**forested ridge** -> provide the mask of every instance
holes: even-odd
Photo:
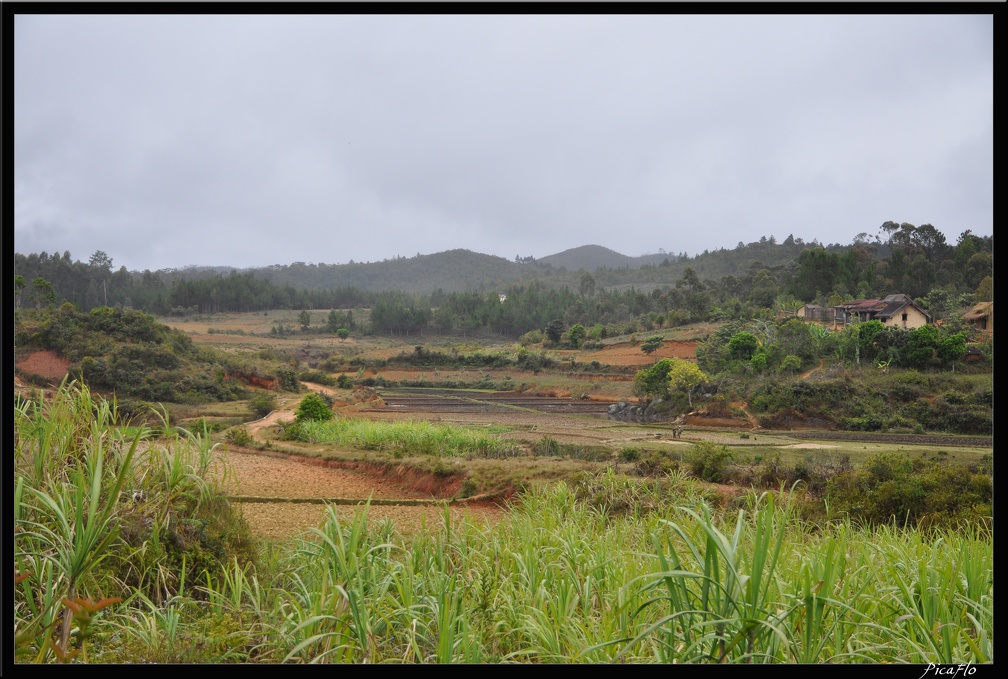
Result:
[[[101,306],[130,308],[161,316],[288,309],[370,309],[370,333],[491,333],[514,337],[546,326],[552,321],[621,330],[649,330],[695,322],[759,318],[806,303],[832,305],[853,299],[882,297],[900,293],[912,296],[936,319],[992,298],[992,236],[979,237],[966,230],[953,245],[933,225],[885,222],[873,238],[862,232],[850,245],[810,243],[791,237],[779,244],[772,238],[688,257],[684,254],[628,258],[639,266],[592,266],[592,262],[611,261],[623,256],[595,245],[578,248],[539,261],[518,255],[512,261],[462,250],[378,262],[335,265],[297,263],[250,270],[191,269],[131,272],[122,267],[115,271],[111,258],[99,249],[84,263],[69,254],[15,254],[15,306],[57,306],[68,301],[83,312]],[[576,271],[549,262],[581,263]]]

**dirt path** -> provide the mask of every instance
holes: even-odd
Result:
[[[820,359],[819,364],[815,367],[801,374],[800,378],[804,380],[809,378],[810,375],[824,367],[826,362],[825,359]]]
[[[261,419],[247,423],[245,426],[250,435],[256,440],[265,440],[260,432],[274,426],[281,420],[293,421],[298,406],[303,396],[297,394],[282,396],[278,399],[278,408]],[[321,392],[333,397],[337,395],[336,390],[319,384],[303,382],[301,383],[312,392]]]
[[[758,430],[760,426],[755,416],[749,411],[747,402],[743,401],[739,401],[737,402],[733,402],[731,405],[741,410],[745,415],[751,426],[752,431]]]

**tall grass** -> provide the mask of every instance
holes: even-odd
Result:
[[[226,475],[207,436],[171,434],[155,442],[142,427],[127,437],[119,424],[115,403],[92,395],[86,385],[66,381],[50,398],[41,392],[36,400],[24,399],[15,404],[15,440],[14,555],[16,586],[14,601],[17,658],[40,662],[88,657],[87,641],[101,624],[98,614],[115,616],[116,604],[149,595],[158,604],[185,589],[185,539],[201,509],[211,503],[219,486],[214,474]],[[181,572],[176,561],[181,551]]]
[[[784,490],[750,497],[730,511],[720,509],[690,480],[679,474],[641,486],[610,471],[597,477],[533,488],[519,498],[506,519],[494,526],[453,520],[451,512],[414,533],[402,534],[390,520],[371,521],[367,508],[329,507],[317,528],[281,546],[264,544],[255,560],[241,559],[233,541],[193,542],[176,563],[170,546],[194,538],[184,530],[207,511],[220,512],[214,478],[201,476],[216,464],[209,437],[148,440],[115,438],[111,413],[82,387],[68,385],[50,401],[18,404],[15,415],[15,646],[18,662],[552,663],[991,663],[993,659],[993,538],[990,530],[858,526],[847,521],[811,528],[802,521],[793,496]],[[150,528],[143,541],[127,530],[138,516]]]
[[[357,418],[340,418],[329,422],[305,421],[294,425],[295,435],[301,440],[312,443],[322,443],[354,447],[367,450],[378,450],[389,451],[398,456],[413,455],[448,457],[474,457],[497,458],[517,455],[520,451],[515,443],[502,439],[484,429],[460,427],[448,424],[435,424],[425,421],[380,422]]]

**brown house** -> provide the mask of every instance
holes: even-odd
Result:
[[[931,316],[906,294],[894,294],[881,299],[864,299],[854,300],[834,307],[834,325],[845,325],[872,320],[878,320],[887,326],[914,329],[931,323]]]
[[[979,332],[992,333],[992,317],[993,301],[978,303],[968,312],[963,315],[963,319]]]

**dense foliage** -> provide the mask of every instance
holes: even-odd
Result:
[[[236,376],[254,373],[257,368],[247,366],[241,359],[208,348],[195,346],[187,335],[166,326],[148,314],[123,308],[97,307],[86,313],[79,311],[68,302],[57,309],[20,310],[15,320],[15,346],[50,350],[70,361],[69,372],[71,378],[86,382],[90,388],[117,396],[121,400],[131,399],[151,402],[200,403],[241,399],[247,395],[244,382]]]

